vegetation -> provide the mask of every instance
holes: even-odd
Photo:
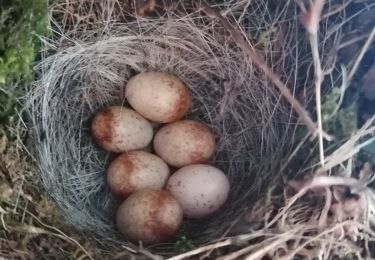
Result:
[[[23,145],[20,140],[28,142],[32,138],[27,131],[10,120],[23,105],[17,100],[24,94],[27,87],[33,79],[32,64],[37,60],[40,43],[38,35],[48,35],[48,0],[0,0],[0,228],[2,232],[0,239],[0,258],[23,259],[130,259],[130,253],[135,249],[122,247],[116,248],[106,247],[105,241],[98,243],[89,235],[68,225],[59,210],[49,196],[40,190],[40,182],[36,166],[28,153],[22,149]],[[329,91],[322,97],[323,128],[339,140],[347,140],[356,130],[357,104],[356,95],[350,104],[341,102],[342,90],[336,86]],[[183,232],[173,246],[176,253],[182,253],[195,249],[201,245],[201,241],[193,240],[189,234]],[[372,158],[375,165],[375,141],[365,148],[366,156],[363,163]],[[258,41],[261,45],[267,41],[268,31],[259,33]],[[132,256],[139,260],[145,252],[141,251]],[[344,259],[357,259],[355,255],[348,254]],[[304,160],[304,156],[299,156]]]
[[[7,121],[15,113],[17,105],[17,98],[24,93],[25,87],[33,78],[32,68],[32,64],[37,56],[38,46],[39,46],[38,35],[43,35],[47,33],[48,16],[47,13],[47,0],[0,0],[0,123]]]
[[[198,241],[194,241],[194,240],[188,238],[187,236],[183,235],[179,238],[179,240],[175,242],[174,247],[175,252],[182,253],[192,250],[196,248],[197,248]]]
[[[342,108],[339,99],[343,93],[340,89],[336,87],[331,89],[324,97],[324,101],[322,105],[323,121],[323,127],[328,133],[332,134],[339,140],[343,140],[349,138],[351,134],[357,130],[357,114],[356,100],[353,98],[352,102],[348,105]]]

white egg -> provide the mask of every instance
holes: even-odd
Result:
[[[150,143],[153,137],[153,128],[149,122],[135,111],[121,106],[111,106],[113,107],[108,107],[98,112],[94,118],[91,127],[91,131],[94,139],[98,145],[107,150],[113,152],[122,152],[144,148]]]
[[[130,105],[144,117],[155,122],[164,123],[175,121],[182,118],[187,112],[191,103],[189,94],[184,84],[176,77],[172,75],[160,72],[144,72],[146,73],[141,73],[131,78],[127,84],[125,91],[125,95]]]
[[[151,244],[166,241],[176,233],[182,222],[183,214],[182,210],[175,198],[166,191],[148,189],[144,189],[134,193],[126,200],[122,203],[117,212],[116,219],[116,223],[119,230],[126,238],[134,243],[141,241],[146,244]]]
[[[207,216],[218,210],[225,202],[227,200],[230,189],[230,184],[225,174],[220,170],[210,165],[198,164],[186,166],[178,170],[172,175],[168,181],[166,189],[175,197],[181,206],[186,217],[195,218],[199,218]]]
[[[118,197],[124,199],[134,192],[146,188],[150,188],[158,190],[164,188],[169,176],[169,167],[162,159],[150,153],[143,151],[131,151],[120,155],[116,158],[114,160],[110,165],[107,172],[107,182],[111,191]]]
[[[208,161],[214,153],[215,145],[214,137],[209,128],[200,122],[189,120],[181,120],[169,124],[161,128],[156,134],[153,142],[155,153],[169,164],[176,167],[180,167],[191,164],[203,163]]]

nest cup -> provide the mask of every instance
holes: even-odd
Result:
[[[124,89],[128,80],[138,73],[146,71],[160,71],[170,73],[181,79],[187,85],[193,103],[186,118],[202,121],[211,128],[216,138],[217,146],[214,156],[209,163],[221,169],[228,176],[231,186],[229,199],[220,211],[203,220],[185,220],[181,233],[176,235],[176,240],[182,234],[186,234],[203,242],[220,237],[230,227],[234,220],[253,204],[262,195],[261,191],[277,182],[281,162],[286,158],[291,147],[289,135],[294,128],[288,122],[292,120],[290,110],[281,100],[279,93],[271,87],[264,74],[256,70],[251,61],[233,43],[225,33],[218,33],[212,28],[219,25],[190,15],[188,18],[149,19],[112,26],[104,35],[98,36],[95,30],[84,32],[82,39],[69,43],[69,47],[58,46],[56,53],[46,58],[38,65],[37,70],[41,72],[39,80],[35,82],[29,97],[29,107],[37,137],[36,149],[40,166],[42,183],[47,192],[56,202],[66,218],[75,228],[92,232],[99,238],[121,238],[115,226],[114,216],[119,203],[108,190],[105,179],[107,167],[114,155],[102,150],[94,143],[90,133],[90,125],[93,115],[103,107],[114,105],[126,105]]]

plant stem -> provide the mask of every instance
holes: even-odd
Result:
[[[220,12],[220,11],[206,4],[202,1],[197,0],[193,0],[194,3],[197,4],[200,9],[209,16],[218,19],[226,31],[231,35],[233,40],[260,70],[262,70],[265,74],[273,83],[277,87],[280,92],[288,101],[299,117],[305,124],[308,128],[311,135],[315,136],[317,132],[320,132],[315,123],[311,118],[308,113],[301,104],[292,94],[287,86],[281,81],[280,77],[276,74],[267,66],[266,62],[261,55],[255,52],[249,42],[240,30],[232,25]],[[328,140],[333,140],[330,136],[325,133],[321,132],[319,136],[324,136]]]

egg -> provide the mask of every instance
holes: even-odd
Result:
[[[168,181],[166,189],[175,197],[181,206],[186,217],[193,218],[200,218],[208,216],[218,210],[225,202],[227,200],[230,189],[230,184],[225,174],[217,168],[209,165],[199,164],[186,166],[178,170],[172,175]]]
[[[144,148],[150,143],[153,137],[153,128],[149,122],[135,111],[121,106],[112,106],[104,109],[97,113],[92,121],[91,130],[93,137],[97,144],[108,151],[117,153]]]
[[[116,219],[116,223],[119,230],[126,238],[134,243],[141,241],[145,244],[151,244],[163,242],[169,239],[176,233],[182,222],[183,214],[182,210],[176,199],[171,196],[167,191],[163,191],[150,189],[145,189],[136,192],[129,196],[120,206],[117,212]]]
[[[163,189],[169,177],[169,167],[164,161],[155,155],[144,151],[131,151],[120,155],[116,158],[114,160],[110,165],[107,172],[107,182],[111,191],[118,197],[124,199],[134,192],[146,188],[159,189]]]
[[[126,85],[125,94],[126,98],[131,106],[144,117],[154,122],[165,123],[175,121],[182,118],[188,111],[191,101],[190,97],[185,85],[176,77],[167,73],[157,72],[145,72],[132,77]]]
[[[181,167],[186,165],[207,162],[214,153],[215,145],[214,137],[209,128],[200,122],[189,120],[180,120],[164,126],[157,132],[154,138],[153,144],[155,152],[158,155],[169,164],[176,167]]]

